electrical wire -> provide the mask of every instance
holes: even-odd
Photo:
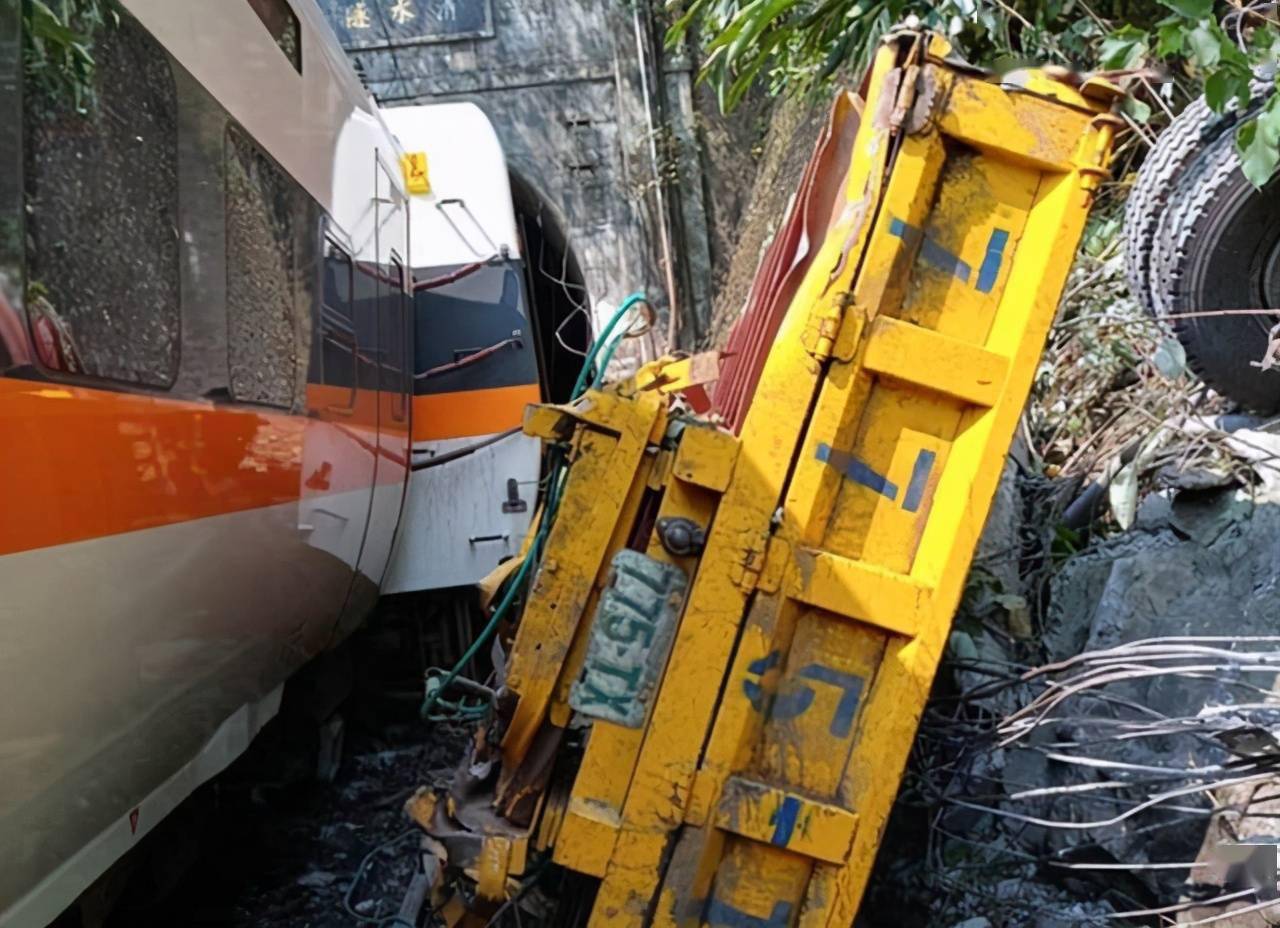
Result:
[[[421,835],[420,829],[414,827],[376,846],[365,855],[357,869],[343,898],[342,903],[347,915],[360,924],[375,925],[379,928],[416,928],[416,926],[397,915],[387,916],[373,916],[363,915],[356,910],[352,901],[357,890],[375,857],[380,853],[404,842],[407,838]]]
[[[571,394],[571,399],[576,400],[584,393],[589,382],[593,382],[593,372],[596,367],[596,360],[601,350],[606,344],[617,325],[634,306],[646,300],[643,292],[637,292],[630,295],[620,304],[596,338],[588,352]],[[611,357],[616,345],[606,349],[606,360]]]
[[[463,669],[492,637],[522,591],[534,565],[540,562],[542,550],[554,522],[564,487],[566,470],[561,453],[553,448],[549,457],[546,499],[535,536],[519,567],[507,583],[504,594],[485,626],[450,670],[440,677],[437,685],[426,693],[420,712],[424,720],[438,721],[444,719],[472,720],[484,717],[477,706],[467,704],[464,700],[457,702],[442,702],[444,692],[460,677]],[[627,297],[614,312],[589,349],[571,394],[571,399],[577,400],[586,390],[601,351],[620,322],[633,307],[645,301],[645,295],[640,291]],[[612,355],[612,348],[606,348],[604,358],[606,362]],[[436,712],[438,706],[445,708],[446,712]]]

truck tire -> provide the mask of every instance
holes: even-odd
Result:
[[[1189,365],[1211,388],[1257,413],[1269,414],[1280,410],[1280,370],[1262,371],[1250,363],[1263,359],[1270,329],[1280,318],[1280,314],[1178,317],[1182,314],[1223,309],[1280,308],[1280,222],[1280,183],[1273,181],[1259,191],[1247,181],[1240,170],[1232,132],[1214,139],[1199,153],[1174,184],[1170,206],[1156,243],[1152,290],[1158,293],[1156,308],[1163,309],[1187,353]]]
[[[1280,204],[1280,190],[1275,183],[1259,193],[1242,176],[1234,150],[1235,129],[1242,116],[1234,107],[1223,115],[1214,114],[1200,98],[1188,106],[1161,135],[1140,170],[1127,202],[1123,229],[1126,245],[1126,274],[1133,297],[1147,312],[1167,320],[1186,350],[1190,367],[1218,392],[1254,411],[1269,413],[1280,410],[1280,372],[1263,372],[1249,363],[1263,357],[1267,333],[1276,320],[1270,316],[1218,316],[1178,318],[1180,314],[1218,309],[1280,307],[1280,229],[1265,221]],[[1275,84],[1262,74],[1253,83],[1253,102],[1242,111],[1247,115],[1257,110]]]
[[[1169,198],[1177,178],[1202,149],[1207,131],[1219,119],[1201,97],[1189,104],[1160,135],[1141,166],[1127,200],[1122,229],[1126,249],[1125,271],[1131,294],[1147,313],[1158,314],[1161,294],[1153,291],[1151,284],[1152,257],[1161,224],[1167,214]]]

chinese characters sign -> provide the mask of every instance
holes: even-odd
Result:
[[[321,0],[321,4],[342,45],[348,49],[364,49],[493,36],[492,0]]]

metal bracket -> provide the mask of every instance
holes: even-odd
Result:
[[[732,571],[732,581],[747,594],[757,590],[765,592],[775,592],[779,589],[784,571],[789,557],[790,545],[780,537],[763,533],[756,535],[748,533],[739,558]]]
[[[527,502],[520,497],[518,481],[514,478],[508,478],[506,482],[506,498],[501,507],[504,513],[522,513],[527,511],[528,507]]]
[[[831,357],[846,309],[852,302],[852,293],[842,292],[833,295],[830,299],[820,301],[811,308],[800,342],[808,354],[820,363],[828,361]]]

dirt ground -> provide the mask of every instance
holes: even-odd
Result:
[[[425,725],[393,725],[383,730],[351,733],[349,751],[334,782],[300,782],[292,784],[256,782],[252,756],[215,789],[201,810],[200,851],[186,877],[173,887],[159,904],[126,904],[112,917],[111,928],[182,925],[200,928],[347,928],[357,922],[342,906],[360,863],[369,852],[403,835],[409,835],[377,855],[351,896],[356,913],[373,920],[396,912],[410,879],[414,835],[400,807],[416,787],[447,776],[466,739],[458,730],[437,731],[429,738]],[[146,879],[154,874],[136,874],[134,879]]]
[[[284,712],[259,735],[248,753],[212,783],[201,789],[162,827],[151,853],[135,864],[128,886],[105,928],[345,928],[364,923],[375,924],[398,910],[411,876],[414,844],[419,834],[403,813],[403,803],[418,786],[447,782],[466,749],[469,734],[459,727],[419,721],[412,686],[415,671],[407,660],[383,680],[369,672],[370,667],[385,667],[389,644],[383,631],[355,640],[357,681],[338,711],[343,729],[341,759],[331,781],[317,779],[318,727]],[[353,880],[366,855],[394,841],[376,854],[354,890]],[[382,649],[370,659],[370,638]],[[343,902],[349,891],[354,911],[346,911]]]

